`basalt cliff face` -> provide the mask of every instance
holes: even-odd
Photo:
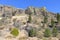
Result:
[[[59,26],[60,23],[57,22],[57,14],[52,12],[50,12],[44,7],[39,8],[33,7],[29,7],[25,9],[21,9],[12,7],[10,6],[0,5],[0,33],[1,31],[0,35],[0,39],[3,40],[44,40],[44,39],[48,40],[52,39],[50,40],[59,40],[60,39],[59,35],[60,35],[60,32],[59,34],[57,37],[53,37],[47,38],[44,37],[44,32],[46,28],[50,29],[50,32],[53,28],[53,26],[51,24],[52,19],[54,22],[54,26],[57,27],[58,30],[60,30],[60,24]],[[18,36],[14,37],[10,32],[11,32],[11,30],[15,29],[13,28],[17,28],[17,29],[19,32]],[[30,37],[29,31],[30,33],[31,29],[34,29],[34,32],[37,32],[31,35],[34,37]]]

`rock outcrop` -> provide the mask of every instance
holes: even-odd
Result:
[[[10,40],[43,40],[44,36],[43,35],[45,28],[51,28],[49,26],[51,26],[51,19],[53,19],[55,23],[57,23],[57,16],[56,13],[49,12],[46,8],[46,7],[36,8],[36,7],[28,7],[27,9],[23,10],[23,9],[15,8],[10,6],[6,6],[6,5],[0,5],[0,38],[1,40],[5,40],[6,39],[6,40],[9,40],[10,39]],[[10,34],[11,31],[11,28],[17,28],[19,30],[19,35],[17,37],[15,37]],[[37,31],[36,33],[37,33],[36,37],[29,37],[28,33],[31,29],[36,29]],[[59,37],[59,35],[58,38],[54,38],[53,36],[52,38],[47,38],[52,40],[58,40]],[[31,23],[28,20],[29,19],[29,15],[31,15]],[[47,19],[47,22],[46,23],[44,22],[45,21],[45,17]],[[47,17],[47,18],[46,17]],[[59,24],[59,23],[58,23]],[[54,24],[55,25],[55,24]],[[60,27],[60,26],[59,26]],[[60,28],[59,28],[60,29]]]

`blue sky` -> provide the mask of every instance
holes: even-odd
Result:
[[[48,11],[55,12],[60,12],[60,0],[0,0],[0,4],[4,5],[8,5],[13,6],[17,8],[23,8],[24,9],[28,7],[29,6],[37,7],[41,7],[45,6],[46,7]]]

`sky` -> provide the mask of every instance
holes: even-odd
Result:
[[[60,14],[60,0],[0,0],[0,4],[2,5],[6,5],[13,6],[17,8],[21,8],[24,9],[30,6],[41,8],[39,7],[46,7],[47,10],[51,12],[57,12],[55,13],[59,12]]]

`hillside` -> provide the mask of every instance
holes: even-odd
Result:
[[[23,10],[23,9],[15,8],[10,6],[0,5],[0,31],[1,33],[0,33],[0,38],[1,40],[45,40],[46,39],[46,40],[59,40],[60,38],[59,36],[60,36],[60,14],[59,13],[53,13],[53,12],[50,12],[46,9],[46,7],[36,8],[36,7],[29,7]],[[44,35],[45,30],[47,29],[47,30],[50,30],[52,32],[54,28],[56,28],[56,33],[57,33],[56,35],[53,36],[52,34],[50,36],[46,33],[49,37],[46,37]],[[16,33],[16,35],[17,35],[17,32],[18,32],[18,36],[14,36],[15,34]],[[54,33],[55,33],[55,30],[54,30]],[[13,28],[16,28],[16,29]],[[14,31],[14,30],[16,30]],[[49,31],[48,32],[49,33]],[[57,32],[57,31],[59,31]],[[57,35],[57,34],[59,34]],[[13,31],[12,30],[13,30]],[[18,31],[17,30],[18,30]],[[11,32],[12,31],[12,32]],[[17,31],[17,32],[16,32]],[[13,32],[14,32],[14,33]],[[14,34],[14,35],[13,34]]]

